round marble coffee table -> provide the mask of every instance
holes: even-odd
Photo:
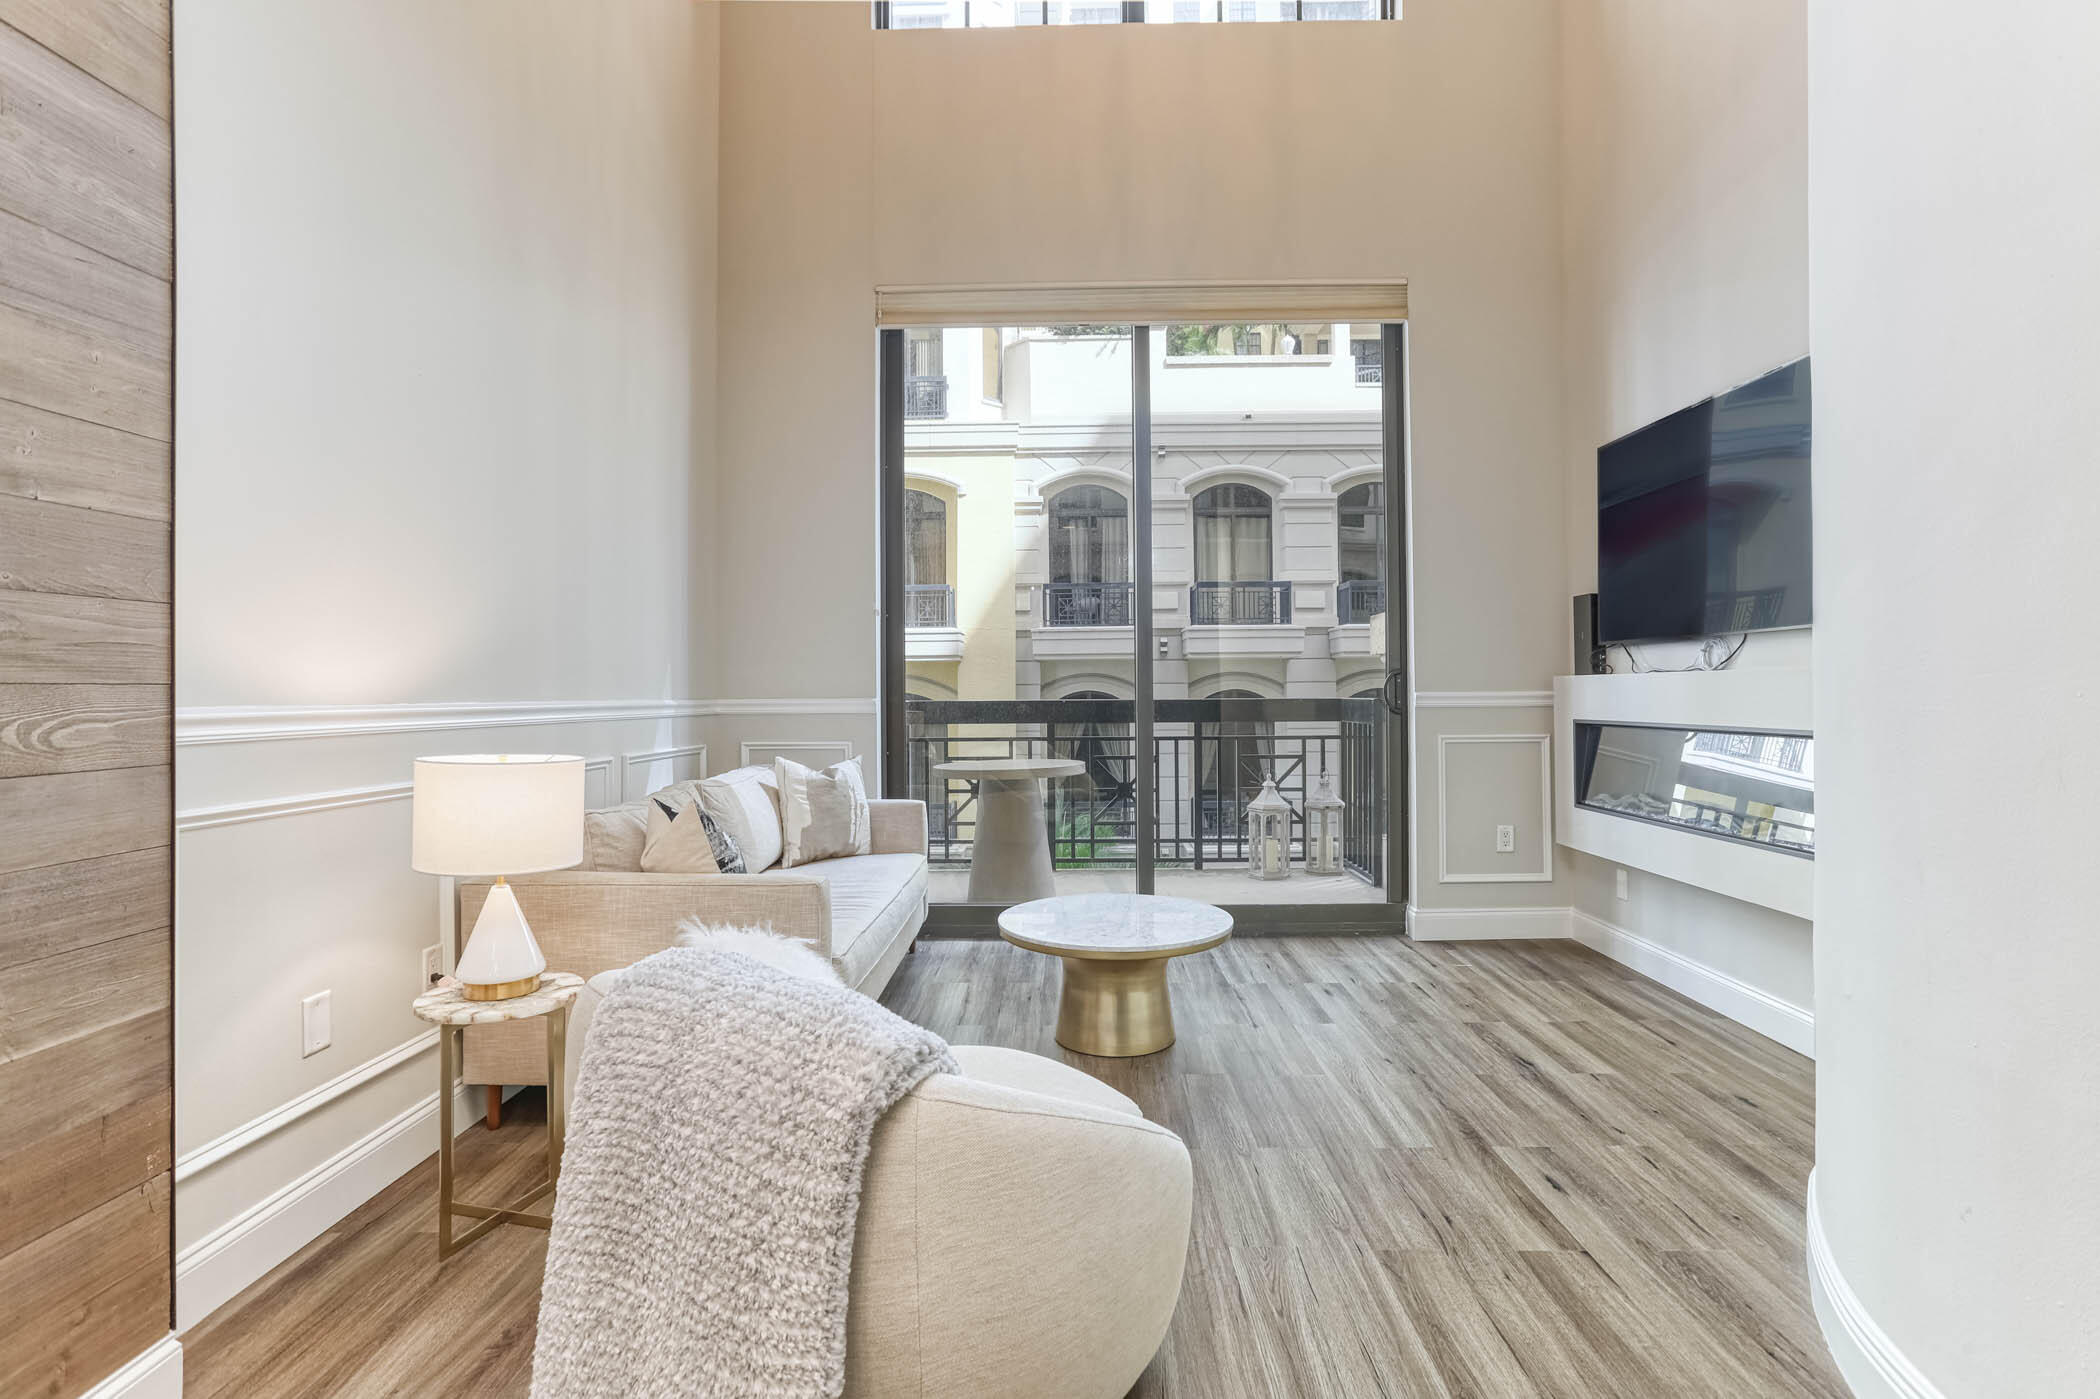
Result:
[[[934,766],[933,775],[976,783],[978,789],[977,816],[973,843],[968,896],[971,903],[1015,903],[1049,897],[1055,890],[1045,818],[1042,780],[1080,775],[1085,769],[1080,761],[1064,759],[1021,757],[955,760]]]
[[[1018,947],[1062,958],[1063,974],[1056,1040],[1075,1052],[1106,1057],[1130,1057],[1156,1052],[1170,1046],[1175,1038],[1166,974],[1167,960],[1215,947],[1231,936],[1233,918],[1221,909],[1188,899],[1136,894],[1101,893],[1052,897],[1004,909],[997,920],[1004,939]]]

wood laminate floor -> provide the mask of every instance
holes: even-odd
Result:
[[[1812,1153],[1813,1082],[1810,1062],[1570,942],[1416,944],[1397,938],[1243,938],[1172,967],[1178,1043],[1163,1054],[1126,1062],[1083,1059],[1055,1046],[1056,963],[998,942],[928,941],[904,964],[885,1003],[956,1041],[1007,1044],[1067,1059],[1124,1091],[1189,1143],[1197,1177],[1194,1234],[1181,1300],[1164,1347],[1132,1394],[1150,1399],[1413,1399],[1844,1395],[1812,1316],[1803,1269],[1803,1196]],[[434,1163],[396,1183],[185,1337],[187,1396],[525,1395],[545,1235],[502,1229],[439,1268],[434,1251]],[[462,1166],[479,1199],[530,1183],[540,1139],[537,1094],[520,1097],[501,1132],[469,1131]]]

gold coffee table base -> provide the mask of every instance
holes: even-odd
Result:
[[[1232,918],[1223,910],[1190,900],[1152,895],[1096,893],[1058,896],[1014,905],[998,914],[1001,937],[1019,948],[1060,958],[1062,965],[1060,1004],[1055,1037],[1060,1046],[1077,1053],[1101,1057],[1137,1057],[1163,1051],[1176,1041],[1166,971],[1170,959],[1214,948],[1231,936]]]
[[[1175,1036],[1166,973],[1168,959],[1104,960],[1065,955],[1056,1041],[1073,1052],[1102,1057],[1134,1057],[1162,1051],[1174,1042]]]

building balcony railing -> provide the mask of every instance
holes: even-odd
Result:
[[[1376,342],[1356,342],[1351,345],[1354,364],[1354,381],[1358,386],[1375,385],[1382,383],[1382,345]]]
[[[1292,619],[1292,583],[1280,580],[1199,582],[1192,585],[1190,595],[1190,624],[1195,625],[1258,624],[1289,624]]]
[[[1104,583],[1052,583],[1043,586],[1044,626],[1051,627],[1132,626],[1133,583],[1125,582]]]
[[[1373,616],[1385,611],[1385,585],[1382,581],[1368,580],[1349,580],[1341,583],[1337,589],[1337,620],[1340,625],[1367,624]]]
[[[955,626],[955,603],[953,586],[945,584],[907,584],[906,589],[906,627],[911,628],[951,628]]]
[[[947,379],[943,376],[913,376],[906,379],[904,412],[907,419],[942,419],[946,418]]]
[[[1376,886],[1384,871],[1387,801],[1383,742],[1388,718],[1379,700],[1161,700],[1154,707],[1156,730],[1148,759],[1154,764],[1154,862],[1157,867],[1199,870],[1247,863],[1246,807],[1271,777],[1291,807],[1291,857],[1304,860],[1304,803],[1323,773],[1332,777],[1343,804],[1344,868]],[[1048,784],[1048,838],[1054,865],[1061,869],[1133,869],[1137,853],[1133,725],[1136,706],[1129,700],[911,701],[906,706],[909,795],[928,803],[929,862],[937,868],[966,868],[971,858],[977,817],[975,788],[965,781],[934,776],[932,769],[952,759],[1000,757],[1062,758],[1083,763],[1083,774]]]

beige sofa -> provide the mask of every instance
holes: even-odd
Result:
[[[762,927],[805,942],[827,957],[847,985],[879,998],[925,922],[927,907],[926,821],[923,801],[870,801],[870,853],[751,874],[686,875],[641,873],[639,834],[631,841],[587,840],[587,868],[513,878],[510,882],[551,969],[585,976],[625,967],[672,944],[679,921],[693,917],[709,923]],[[470,1027],[464,1033],[463,1081],[473,1085],[545,1084],[545,1023],[538,1021]],[[462,940],[477,918],[492,880],[462,880],[457,887],[456,927]],[[593,815],[597,826],[622,826],[614,817],[632,814],[637,834],[643,802]]]
[[[1186,1147],[1173,1132],[1145,1120],[1136,1102],[1086,1074],[1054,1060],[1007,1048],[955,1045],[960,1074],[937,1074],[922,1083],[877,1123],[864,1178],[850,1275],[845,1399],[1120,1399],[1138,1379],[1162,1341],[1178,1298],[1190,1233],[1193,1177]],[[622,972],[592,976],[573,1012],[567,1078],[573,1085],[595,1007]]]

